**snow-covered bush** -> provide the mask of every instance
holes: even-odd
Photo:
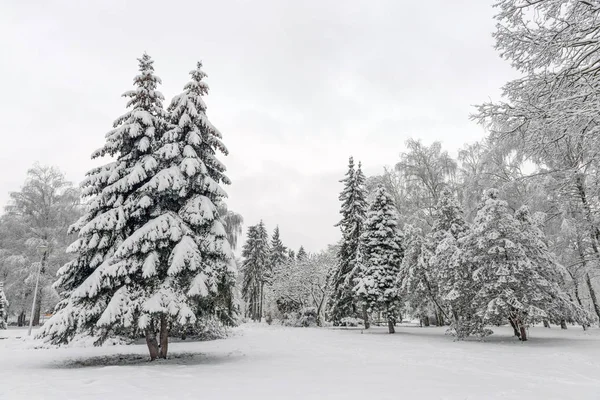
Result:
[[[281,322],[284,326],[297,327],[309,327],[318,326],[317,319],[318,315],[316,307],[304,307],[301,311],[297,312],[293,312],[285,313],[282,318]]]
[[[197,320],[195,324],[184,327],[178,327],[170,330],[170,337],[178,337],[184,340],[189,339],[202,341],[206,341],[226,338],[229,334],[228,328],[218,318],[212,317],[202,318]]]
[[[346,327],[355,327],[364,325],[364,321],[363,320],[359,318],[349,317],[345,317],[340,320],[339,325],[339,326]]]
[[[299,322],[300,326],[304,327],[317,326],[317,309],[314,307],[304,307],[301,312],[301,316]]]

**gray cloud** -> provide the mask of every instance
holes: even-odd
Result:
[[[17,190],[34,161],[60,166],[71,180],[79,182],[88,169],[99,162],[88,159],[92,151],[100,146],[114,119],[125,111],[121,93],[129,89],[137,67],[136,58],[145,50],[156,59],[155,66],[164,83],[161,89],[168,100],[180,92],[198,58],[204,61],[211,92],[207,99],[209,117],[222,132],[232,155],[224,159],[234,184],[229,188],[231,208],[243,213],[249,224],[263,218],[271,230],[277,222],[287,243],[296,249],[301,243],[314,252],[340,236],[332,225],[338,220],[338,180],[343,176],[350,153],[362,161],[371,173],[394,163],[406,139],[413,136],[428,142],[441,139],[451,151],[484,135],[482,129],[468,120],[471,105],[499,95],[499,87],[514,74],[492,49],[493,13],[491,2],[478,0],[413,2],[388,0],[308,1],[293,2],[270,0],[242,1],[116,1],[91,2],[7,0],[0,14],[0,45],[4,52],[0,64],[2,143],[0,150],[0,204],[6,204],[8,191]]]

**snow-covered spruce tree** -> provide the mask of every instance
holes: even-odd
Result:
[[[424,239],[420,229],[411,225],[405,225],[404,230],[404,242],[405,250],[400,269],[400,273],[397,278],[397,285],[400,291],[401,298],[406,301],[408,306],[416,316],[418,316],[422,324],[429,325],[429,319],[428,317],[431,299],[431,289],[429,283],[431,279],[428,275],[428,268],[427,264],[428,258],[423,256],[423,252],[427,251],[424,246]]]
[[[460,262],[472,264],[474,283],[473,287],[472,304],[475,310],[475,317],[480,318],[480,323],[473,323],[474,333],[487,334],[491,332],[483,329],[484,325],[501,324],[508,320],[518,333],[520,340],[527,340],[527,327],[530,323],[546,319],[562,318],[554,312],[566,306],[577,308],[552,280],[551,265],[541,265],[530,258],[533,248],[529,248],[527,232],[509,209],[507,203],[498,198],[498,189],[489,189],[484,193],[482,205],[477,214],[470,232],[458,242],[462,248]]]
[[[300,246],[296,258],[297,256],[298,261],[304,261],[307,259],[308,255],[303,246]]]
[[[451,320],[452,331],[459,339],[468,334],[469,328],[462,325],[469,325],[469,319],[472,314],[470,292],[469,288],[473,285],[472,272],[469,264],[459,262],[460,258],[458,240],[468,233],[468,226],[463,216],[463,211],[451,191],[447,188],[442,191],[434,213],[434,224],[428,238],[430,247],[434,249],[432,255],[429,259],[429,268],[435,282],[438,298],[434,299],[439,311]],[[452,315],[447,315],[448,311]]]
[[[551,286],[551,290],[547,292],[553,296],[553,301],[550,302],[546,311],[547,315],[545,321],[551,322],[556,324],[564,325],[566,321],[573,322],[577,322],[584,326],[589,325],[592,321],[588,313],[578,304],[573,302],[570,296],[562,289],[561,285],[564,281],[564,277],[568,274],[563,266],[559,264],[554,254],[549,250],[546,238],[543,230],[543,221],[545,218],[542,213],[531,214],[527,206],[523,206],[515,212],[515,218],[519,222],[524,238],[523,247],[527,256],[540,275],[546,279]]]
[[[353,266],[353,270],[348,274],[344,283],[345,286],[351,286],[353,291],[356,285],[360,283],[361,276],[364,276],[367,267],[365,264],[363,254],[363,249],[360,241],[359,244]],[[355,301],[356,305],[360,311],[363,322],[364,329],[370,329],[369,306],[368,299],[364,296],[355,296],[354,302]]]
[[[284,264],[287,258],[288,253],[286,248],[283,244],[280,237],[280,231],[278,225],[274,231],[271,239],[271,243],[269,257],[269,269],[274,272],[278,267]]]
[[[192,78],[181,95],[175,97],[169,107],[171,123],[168,130],[152,147],[156,151],[148,157],[145,164],[134,166],[138,178],[136,190],[123,200],[132,230],[119,245],[111,256],[98,267],[70,296],[75,299],[87,299],[96,303],[93,314],[95,332],[101,340],[118,331],[139,330],[144,332],[151,359],[167,357],[169,330],[175,326],[179,327],[194,324],[198,317],[217,314],[222,318],[231,318],[235,316],[232,294],[235,278],[234,259],[216,206],[226,196],[219,183],[229,183],[224,174],[225,167],[215,158],[216,149],[227,153],[220,140],[221,135],[207,120],[202,95],[208,91],[199,66],[191,72]],[[144,169],[150,159],[153,166],[152,170]],[[157,339],[160,335],[160,350]]]
[[[0,329],[6,329],[7,325],[6,320],[8,316],[7,309],[9,305],[9,303],[5,295],[4,290],[4,283],[0,281]]]
[[[241,268],[243,276],[242,289],[242,294],[247,305],[247,310],[251,319],[255,321],[260,321],[262,317],[264,296],[264,286],[270,276],[269,250],[268,235],[264,224],[261,220],[259,225],[248,227],[247,238],[242,248],[242,255],[243,259]]]
[[[289,249],[288,252],[288,257],[290,260],[294,260],[296,259],[296,255],[294,251],[291,249]]]
[[[114,129],[107,133],[105,145],[93,153],[92,158],[112,156],[115,160],[88,172],[82,184],[82,195],[88,199],[84,215],[70,227],[70,233],[78,233],[78,238],[67,250],[77,256],[59,269],[55,286],[64,299],[56,307],[53,317],[44,324],[40,335],[55,344],[69,342],[78,331],[94,334],[97,329],[96,324],[109,303],[113,290],[105,290],[90,297],[82,287],[88,287],[91,275],[99,268],[108,268],[112,263],[112,257],[117,249],[144,221],[131,213],[136,207],[135,194],[157,167],[157,161],[152,154],[154,141],[165,131],[167,115],[163,108],[163,95],[156,89],[161,79],[154,74],[153,60],[145,53],[139,60],[140,74],[134,78],[134,89],[123,94],[128,100],[128,111],[114,122]],[[132,334],[132,325],[118,333]]]
[[[342,204],[341,210],[342,218],[338,225],[343,233],[338,254],[338,264],[329,278],[329,282],[332,294],[329,301],[329,315],[335,326],[339,324],[340,320],[345,317],[356,315],[356,308],[353,291],[353,278],[351,274],[354,268],[360,236],[362,232],[367,208],[365,183],[366,179],[361,169],[361,165],[355,170],[353,157],[350,157],[348,171],[345,178],[339,182],[344,183],[344,188],[339,197]]]
[[[395,333],[394,328],[399,309],[399,291],[397,285],[398,276],[404,253],[402,233],[398,227],[398,216],[396,208],[391,198],[384,188],[380,187],[368,212],[363,234],[361,236],[361,255],[364,269],[354,289],[357,297],[366,302],[370,309],[385,312],[388,322],[389,333]]]
[[[222,134],[208,121],[203,96],[208,93],[208,86],[203,80],[206,76],[202,69],[202,63],[198,62],[196,68],[189,72],[191,79],[184,87],[184,91],[173,98],[168,108],[170,120],[169,129],[160,139],[155,154],[160,166],[156,173],[137,193],[137,208],[133,215],[148,215],[149,221],[128,238],[115,254],[116,261],[134,266],[128,274],[131,281],[136,281],[139,288],[125,280],[125,286],[130,293],[142,288],[143,295],[139,300],[141,316],[136,320],[139,328],[145,330],[147,338],[151,343],[160,332],[160,357],[166,358],[169,332],[173,326],[181,329],[195,324],[200,318],[218,318],[223,324],[232,325],[237,323],[238,308],[234,294],[236,275],[236,265],[221,210],[226,208],[225,199],[227,195],[220,185],[230,183],[225,167],[217,157],[218,152],[228,155],[228,150],[222,142]],[[108,324],[118,323],[120,316],[111,316],[103,321]],[[148,346],[152,356],[153,343]]]

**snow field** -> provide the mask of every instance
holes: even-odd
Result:
[[[179,342],[170,344],[170,359],[149,363],[146,345],[33,349],[40,342],[15,337],[26,334],[26,329],[0,330],[0,349],[0,399],[179,399],[397,399],[401,398],[440,399],[598,399],[600,395],[600,329],[584,332],[575,326],[566,331],[536,327],[530,329],[531,341],[522,343],[510,336],[511,330],[505,327],[495,328],[495,334],[484,342],[475,341],[455,342],[444,334],[445,328],[423,328],[399,326],[395,335],[388,335],[386,327],[376,327],[362,333],[360,328],[343,329],[327,328],[287,328],[276,326],[248,324],[234,330],[231,338],[208,342]]]

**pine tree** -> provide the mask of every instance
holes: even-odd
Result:
[[[200,316],[216,315],[225,323],[234,323],[236,315],[233,293],[235,282],[235,261],[219,209],[227,195],[220,185],[231,183],[225,174],[225,167],[217,158],[217,151],[227,155],[228,151],[222,142],[222,134],[207,120],[206,107],[202,97],[208,93],[208,87],[203,80],[205,76],[200,61],[194,70],[190,71],[191,79],[184,87],[184,92],[173,98],[169,107],[170,128],[160,140],[155,155],[159,163],[159,170],[137,193],[137,208],[133,215],[147,216],[148,221],[125,240],[115,254],[115,262],[131,266],[119,290],[132,294],[131,299],[137,301],[141,315],[136,321],[139,328],[145,331],[151,355],[156,349],[156,335],[160,335],[160,358],[166,358],[169,331],[174,325],[182,328],[194,324]],[[116,314],[131,312],[119,303],[109,316],[105,311],[98,324],[112,325],[129,323]]]
[[[428,238],[428,247],[432,250],[432,254],[428,261],[429,268],[432,284],[431,296],[436,305],[438,311],[448,318],[447,310],[451,312],[452,328],[458,338],[462,338],[465,331],[461,325],[460,315],[470,315],[467,311],[470,306],[468,298],[462,298],[460,294],[465,292],[465,287],[472,283],[471,272],[468,268],[468,264],[457,262],[459,249],[458,240],[467,234],[468,226],[463,216],[463,211],[451,191],[446,187],[441,193],[434,214],[434,224]]]
[[[391,198],[384,188],[380,186],[367,215],[364,231],[361,237],[361,254],[364,265],[364,271],[358,280],[357,284],[354,288],[356,295],[367,303],[370,309],[384,311],[388,321],[389,334],[395,332],[394,327],[399,309],[399,291],[396,283],[404,253],[402,241],[402,235],[398,227],[398,216],[396,208]]]
[[[298,261],[304,261],[306,260],[308,256],[303,246],[300,246],[300,247],[296,256]]]
[[[525,252],[534,267],[539,273],[543,277],[550,283],[551,287],[549,291],[553,299],[548,305],[546,311],[547,316],[545,321],[563,325],[565,321],[580,323],[585,326],[592,322],[590,316],[578,304],[574,303],[561,287],[564,282],[563,278],[567,273],[564,267],[559,264],[555,256],[549,249],[545,235],[543,231],[543,225],[544,216],[539,213],[532,216],[527,206],[523,206],[515,212],[515,218],[520,225],[524,240],[522,244]]]
[[[250,312],[250,317],[255,321],[261,321],[263,312],[264,292],[264,287],[269,277],[270,263],[269,257],[270,253],[268,239],[268,234],[262,220],[258,225],[249,227],[247,234],[247,239],[242,249],[242,255],[243,259],[242,266],[243,279],[242,288],[242,293]]]
[[[527,326],[531,323],[545,319],[562,318],[554,312],[566,308],[580,310],[558,286],[552,279],[551,265],[536,262],[535,252],[547,252],[541,247],[539,242],[527,237],[531,232],[529,228],[525,228],[513,215],[505,201],[499,200],[497,189],[489,189],[484,194],[482,205],[477,214],[470,233],[459,241],[463,249],[460,259],[461,263],[470,263],[473,273],[474,284],[464,298],[470,297],[479,323],[474,325],[475,332],[481,334],[490,333],[483,329],[483,325],[500,324],[508,320],[523,341],[527,340]]]
[[[353,290],[353,281],[355,277],[351,276],[355,266],[360,237],[362,232],[367,208],[365,184],[365,178],[362,172],[360,162],[357,170],[355,170],[353,157],[350,157],[348,171],[345,178],[339,182],[344,183],[344,188],[339,197],[342,204],[341,210],[342,218],[338,225],[342,232],[342,238],[337,257],[339,262],[329,279],[332,295],[329,302],[330,316],[336,326],[342,318],[356,314],[356,308]]]
[[[296,259],[296,255],[294,251],[291,249],[289,249],[288,252],[288,257],[290,260],[294,260]]]
[[[425,325],[429,326],[429,318],[428,316],[431,298],[431,288],[429,284],[430,280],[428,273],[428,258],[422,255],[426,250],[422,233],[420,229],[411,225],[405,225],[404,230],[405,253],[401,265],[397,285],[400,289],[401,296],[407,301],[409,306]]]
[[[158,166],[158,162],[152,154],[154,141],[165,131],[167,115],[162,106],[163,96],[157,89],[161,79],[154,74],[153,60],[146,53],[138,60],[140,73],[134,79],[135,89],[122,94],[129,99],[127,105],[129,110],[114,122],[114,129],[107,134],[105,145],[92,154],[92,158],[110,156],[117,159],[103,166],[92,169],[82,183],[83,194],[88,200],[85,213],[70,229],[70,233],[78,233],[78,239],[67,249],[77,257],[60,268],[55,286],[64,298],[57,306],[53,317],[45,323],[40,335],[55,343],[67,343],[79,330],[93,334],[100,316],[107,306],[113,291],[88,293],[82,286],[89,287],[91,281],[97,282],[97,277],[91,277],[100,268],[108,268],[117,249],[143,222],[140,216],[134,215],[132,211],[136,207],[134,195]],[[100,337],[100,342],[106,337]]]
[[[169,107],[170,115],[169,130],[148,145],[155,151],[135,166],[135,180],[127,181],[137,189],[123,199],[132,232],[124,238],[109,259],[103,262],[70,297],[91,299],[96,302],[94,327],[101,340],[118,331],[139,330],[144,332],[151,359],[167,357],[170,327],[184,328],[195,323],[199,316],[216,315],[228,321],[235,317],[233,290],[235,282],[235,262],[217,206],[227,196],[220,185],[229,183],[224,166],[216,158],[217,150],[227,155],[227,150],[221,141],[221,133],[208,122],[203,98],[209,87],[201,80],[205,77],[199,62],[197,68],[190,72],[192,79],[184,88],[184,92],[173,99]],[[143,114],[149,130],[156,134],[159,122],[149,124],[156,115]],[[149,90],[143,90],[140,97],[143,101]],[[160,347],[156,337],[160,336]]]
[[[280,237],[280,231],[278,225],[274,231],[271,240],[270,252],[269,257],[270,269],[272,273],[274,271],[286,261],[288,253],[286,248],[283,244]]]
[[[8,316],[7,309],[9,305],[9,303],[5,295],[4,290],[4,282],[0,281],[0,329],[7,329],[7,325],[6,321]]]

